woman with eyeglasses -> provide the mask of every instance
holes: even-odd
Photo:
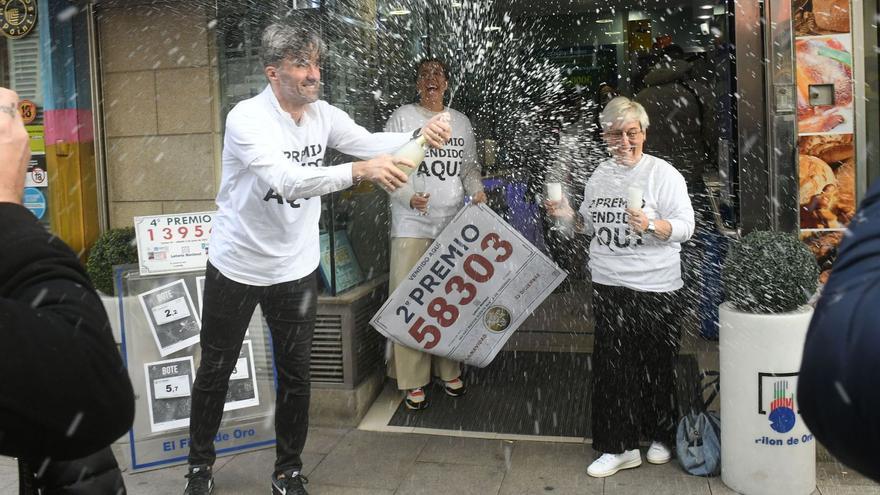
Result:
[[[625,97],[614,97],[600,115],[604,140],[611,157],[598,165],[586,184],[580,211],[573,211],[565,197],[560,202],[546,201],[545,206],[551,216],[574,221],[577,230],[591,237],[589,248],[589,264],[593,285],[593,308],[595,316],[595,337],[592,364],[592,422],[593,448],[601,454],[588,468],[588,474],[595,477],[611,476],[620,470],[641,466],[640,439],[652,441],[647,453],[647,462],[661,464],[670,460],[678,416],[674,382],[674,365],[679,349],[681,333],[679,326],[682,281],[680,258],[681,244],[691,238],[696,221],[684,177],[668,162],[643,152],[649,121],[642,105]]]

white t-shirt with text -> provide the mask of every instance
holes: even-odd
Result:
[[[298,124],[281,107],[271,88],[267,86],[260,94],[238,103],[227,116],[222,159],[222,177],[217,199],[218,211],[214,219],[209,249],[209,261],[226,277],[246,285],[265,286],[299,279],[313,272],[319,264],[319,220],[321,212],[321,195],[344,189],[352,185],[352,163],[326,167],[323,162],[326,149],[330,147],[350,155],[366,159],[384,153],[391,153],[408,141],[411,133],[371,133],[354,122],[345,112],[321,100],[308,105]]]
[[[621,165],[612,160],[606,160],[597,167],[585,185],[584,200],[579,211],[583,217],[587,234],[592,236],[589,249],[589,266],[593,282],[604,285],[626,287],[634,290],[652,292],[668,292],[682,288],[680,256],[681,244],[692,236],[695,226],[695,217],[683,176],[668,162],[644,153],[639,162],[631,167]],[[672,225],[672,235],[665,241],[645,232],[639,237],[630,238],[627,209],[627,191],[630,186],[639,186],[643,192],[643,209],[649,218],[666,220]]]
[[[472,195],[483,190],[480,167],[477,161],[474,133],[469,119],[462,113],[448,107],[443,110],[448,111],[451,117],[452,136],[443,148],[437,149],[429,147],[424,160],[405,186],[391,194],[391,205],[392,221],[391,236],[435,239],[462,207],[464,194]],[[397,109],[386,123],[385,130],[395,132],[411,132],[424,126],[427,121],[439,112],[434,112],[416,104],[407,104]],[[410,207],[410,200],[415,191],[412,185],[418,180],[417,176],[424,178],[425,192],[430,193],[427,216]]]

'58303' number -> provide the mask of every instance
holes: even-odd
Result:
[[[480,284],[488,282],[493,276],[495,272],[494,263],[481,253],[473,253],[466,257],[462,265],[463,272],[471,281],[467,281],[462,275],[455,275],[448,280],[444,287],[445,294],[449,296],[455,293],[459,295],[459,301],[455,304],[450,304],[443,295],[432,299],[427,306],[427,314],[434,319],[441,328],[446,328],[454,324],[460,315],[459,306],[464,306],[470,303],[477,297],[478,291],[476,283]],[[424,317],[418,317],[409,328],[408,333],[426,350],[432,349],[440,342],[442,334],[439,328],[432,324],[426,324]],[[513,253],[513,247],[508,241],[501,239],[497,233],[493,232],[486,235],[480,243],[481,249],[485,253],[490,250],[495,251],[494,262],[499,263],[506,261]],[[412,318],[404,305],[397,308],[398,315],[403,311],[406,322]]]

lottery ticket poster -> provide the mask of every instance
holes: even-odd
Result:
[[[245,340],[243,344],[233,372],[230,377],[228,389],[224,406],[224,411],[236,410],[259,405],[258,390],[257,385],[252,346],[250,340]]]
[[[203,270],[207,261],[209,240],[214,212],[197,212],[194,213],[171,214],[152,216],[138,216],[133,219],[136,236],[139,266],[141,275],[153,275]]]
[[[402,345],[479,367],[488,365],[513,333],[544,299],[563,281],[567,274],[489,208],[482,204],[465,206],[439,236],[370,322],[380,333]]]
[[[188,427],[191,409],[191,400],[192,386],[195,376],[195,370],[192,356],[178,358],[144,364],[148,399],[151,431],[156,432]]]
[[[186,284],[181,279],[140,294],[138,298],[151,332],[161,356],[163,357],[198,343],[201,325],[199,313],[196,309]]]

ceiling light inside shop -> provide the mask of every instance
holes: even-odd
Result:
[[[709,19],[713,16],[709,15],[700,15],[702,16],[697,16],[698,19]]]
[[[603,34],[610,35],[617,35],[621,34],[621,31],[613,31],[611,32],[606,32]]]
[[[411,11],[407,9],[399,8],[401,9],[392,10],[388,12],[389,17],[390,16],[398,16],[407,15],[411,14]]]
[[[613,19],[600,19],[595,22],[597,23],[612,23],[613,21]]]
[[[712,5],[702,5],[700,8],[704,10],[709,10],[714,8],[714,6]]]

